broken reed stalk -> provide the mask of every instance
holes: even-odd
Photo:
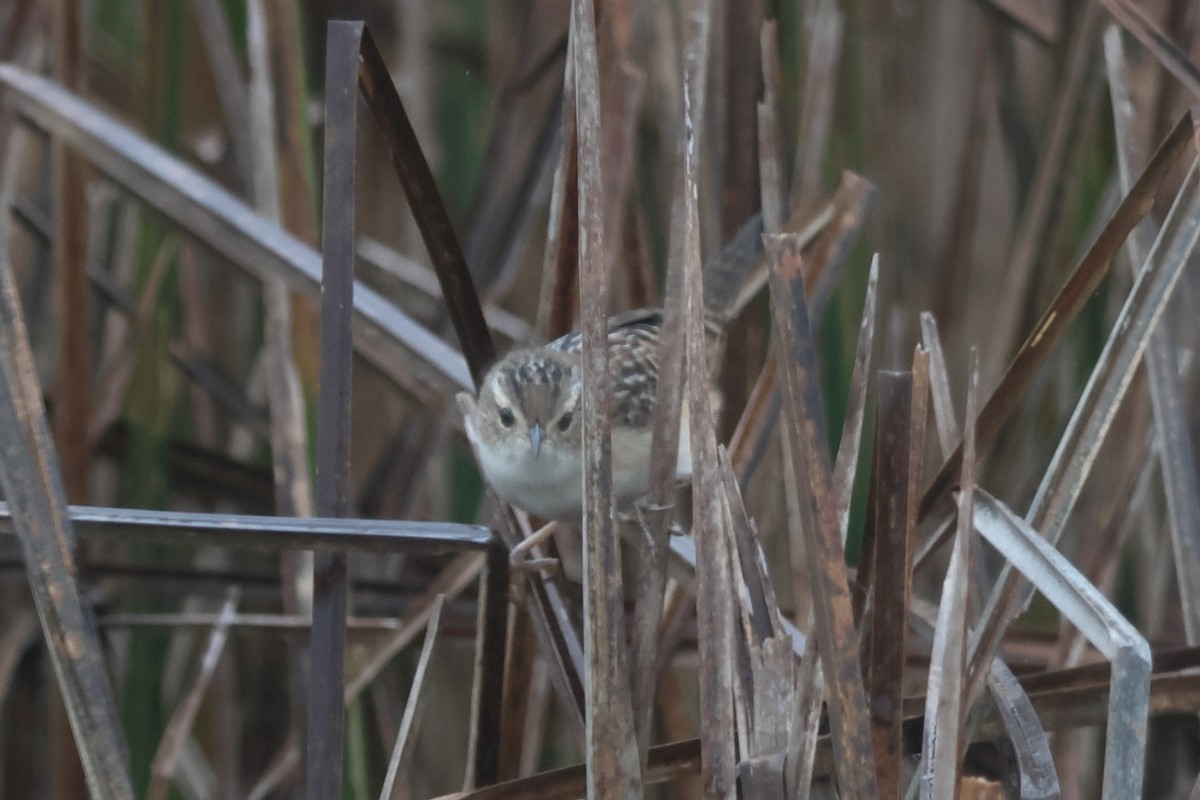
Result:
[[[866,408],[869,372],[868,367],[873,349],[879,267],[879,256],[875,253],[870,265],[858,341],[856,347],[843,428],[833,469],[833,483],[834,497],[838,507],[840,536],[844,547],[849,533],[849,519]]]
[[[829,718],[836,745],[839,786],[846,797],[869,798],[878,795],[869,732],[869,721],[845,564],[832,491],[816,365],[804,289],[802,262],[795,236],[764,236],[771,263],[771,304],[788,432],[786,445],[791,449],[798,481],[789,491],[797,492],[805,520],[805,549],[813,595],[818,645],[829,690]]]

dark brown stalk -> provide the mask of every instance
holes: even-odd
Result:
[[[357,93],[360,42],[364,34],[363,23],[330,23],[327,34],[326,67],[326,132],[325,136],[321,304],[321,358],[316,451],[316,511],[324,517],[343,517],[349,514],[348,481],[350,451],[351,345],[350,314],[354,302],[355,156],[357,129]],[[308,718],[306,733],[305,786],[312,800],[331,800],[341,794],[342,780],[344,710],[343,701],[345,630],[347,595],[347,559],[344,551],[318,551],[314,556]]]
[[[877,774],[881,796],[896,797],[900,786],[900,730],[910,574],[911,554],[908,504],[910,476],[909,467],[913,385],[912,373],[880,371],[878,378],[878,402],[875,451],[876,465],[874,478],[876,484],[874,564],[873,574],[874,612],[871,616],[867,686],[871,702],[871,728]]]
[[[547,275],[554,275],[558,279],[543,281],[537,328],[541,334],[558,335],[569,331],[578,294],[575,290],[578,258],[577,165],[573,44],[569,44],[564,93],[564,146],[559,166],[555,174],[547,250]],[[552,682],[577,729],[582,731],[584,727],[583,651],[557,586],[537,572],[526,572],[527,607],[536,637],[549,664]],[[510,508],[501,512],[500,535],[509,547],[515,547],[531,532],[526,521],[520,521]],[[541,558],[540,548],[530,552],[530,558]]]
[[[86,193],[88,166],[83,156],[68,148],[62,137],[52,139],[55,232],[52,242],[55,282],[60,320],[58,380],[54,390],[56,401],[54,423],[55,437],[62,455],[62,480],[68,499],[74,502],[86,502],[91,459],[88,432],[91,421],[92,348],[88,314],[90,283],[86,273],[88,216]],[[55,46],[55,72],[60,84],[81,93],[85,83],[83,29],[83,11],[77,4],[67,3],[55,7],[53,22]]]
[[[477,293],[453,226],[425,157],[381,55],[370,34],[363,31],[357,78],[363,95],[389,145],[393,164],[439,279],[447,310],[475,383],[479,383],[487,369],[496,360],[493,343],[481,310]]]
[[[878,795],[870,741],[869,722],[845,565],[831,483],[815,357],[804,291],[804,276],[798,244],[794,236],[764,237],[771,260],[772,309],[788,433],[786,445],[791,449],[798,483],[788,489],[797,492],[804,517],[805,552],[813,594],[818,647],[829,688],[829,713],[831,729],[835,738],[840,791],[847,797],[870,798]]]
[[[812,246],[811,257],[807,267],[806,288],[815,314],[819,317],[828,303],[834,285],[839,279],[849,251],[849,245],[856,235],[874,190],[873,185],[853,173],[843,173],[842,182],[831,204],[809,218],[797,213],[789,219],[784,229],[799,234],[802,247]],[[731,439],[730,448],[740,484],[745,488],[761,463],[779,415],[780,397],[776,389],[777,362],[769,358],[764,364]],[[741,295],[746,299],[763,285],[758,280],[749,280]],[[763,269],[763,280],[768,275]]]

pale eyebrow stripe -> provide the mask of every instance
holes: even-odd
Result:
[[[492,378],[492,390],[498,404],[505,406],[511,407],[515,405],[512,398],[505,389],[503,380],[504,374],[498,373]]]

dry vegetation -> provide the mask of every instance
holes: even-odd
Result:
[[[1185,0],[944,0],[889,4],[782,0],[304,0],[7,0],[0,7],[0,474],[0,798],[411,798],[1200,797],[1200,402],[1197,376],[1200,198],[1196,119],[1186,110],[1200,92],[1200,13]],[[509,556],[538,523],[484,494],[453,402],[507,347],[583,329],[586,404],[602,397],[604,320],[612,310],[664,306],[651,494],[639,524],[611,512],[606,414],[589,418],[584,530]],[[687,397],[695,472],[690,488],[673,485],[676,424]],[[728,324],[722,358],[706,360],[705,319]],[[721,416],[711,407],[710,380],[722,387]]]

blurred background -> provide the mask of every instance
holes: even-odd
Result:
[[[875,186],[859,228],[842,242],[839,279],[815,324],[830,449],[841,432],[871,255],[881,258],[873,369],[907,369],[921,336],[921,312],[934,315],[960,420],[970,347],[979,347],[984,399],[1123,196],[1102,35],[1127,0],[894,0],[717,0],[713,8],[710,72],[699,159],[702,254],[712,256],[762,206],[758,159],[763,135],[779,136],[792,211],[807,220],[853,172]],[[8,0],[0,5],[0,60],[49,76],[237,195],[311,246],[320,245],[324,35],[329,19],[363,19],[380,46],[446,202],[501,350],[569,330],[572,310],[553,303],[552,188],[563,150],[563,90],[570,5],[559,0]],[[0,113],[2,225],[71,503],[154,509],[309,515],[319,321],[312,296],[268,290],[81,158],[64,151],[5,107]],[[286,758],[303,715],[290,666],[303,641],[304,559],[297,555],[84,541],[78,572],[98,613],[139,797],[295,797],[298,773]],[[608,0],[598,4],[606,166],[615,310],[660,304],[682,123],[682,38],[689,2]],[[1073,517],[1062,548],[1158,648],[1186,643],[1145,375],[1139,371]],[[351,493],[354,516],[492,523],[494,518],[446,391],[403,363],[387,374],[362,358],[354,363]],[[33,611],[15,538],[0,534],[0,798],[76,798],[86,790]],[[1018,511],[1027,507],[1134,280],[1123,251],[981,460],[980,483]],[[383,142],[361,104],[357,170],[358,277],[455,347],[434,273]],[[449,600],[402,796],[427,797],[458,790],[466,770],[475,613],[474,585]],[[401,556],[353,558],[349,673],[425,594],[445,560]],[[347,711],[346,797],[376,797],[416,661],[416,645],[404,649]],[[1196,78],[1179,79],[1129,33],[1123,34],[1134,175],[1195,98]],[[238,621],[215,666],[173,782],[151,777],[167,719],[192,688],[209,629],[231,586],[239,586]],[[769,353],[769,309],[765,290],[735,320],[720,378],[724,392],[723,441],[732,433]],[[557,710],[544,666],[532,665],[521,773],[578,762],[582,752]],[[785,613],[796,610],[780,468],[760,469],[745,490]],[[1152,730],[1147,797],[1187,796],[1200,763],[1195,716],[1162,717]],[[1013,668],[1042,669],[1091,659],[1043,602],[1011,632],[1005,651]],[[1176,356],[1191,452],[1200,436],[1195,358],[1198,271],[1192,265],[1164,317]],[[660,722],[662,742],[696,735],[694,630],[682,633],[668,681],[677,699]],[[1101,730],[1056,740],[1064,796],[1097,797]],[[1186,65],[1197,44],[1197,4],[1169,0],[1137,4]],[[857,565],[873,437],[870,401],[846,559]],[[289,351],[297,405],[286,419],[266,348]],[[1150,219],[1161,222],[1193,153],[1163,183]],[[765,89],[778,92],[774,130],[759,129]],[[917,577],[914,590],[936,600],[942,567]],[[931,437],[925,482],[940,462]],[[923,665],[929,646],[914,644],[911,659]],[[778,442],[771,443],[763,463],[778,465]],[[682,781],[670,796],[694,796]]]

